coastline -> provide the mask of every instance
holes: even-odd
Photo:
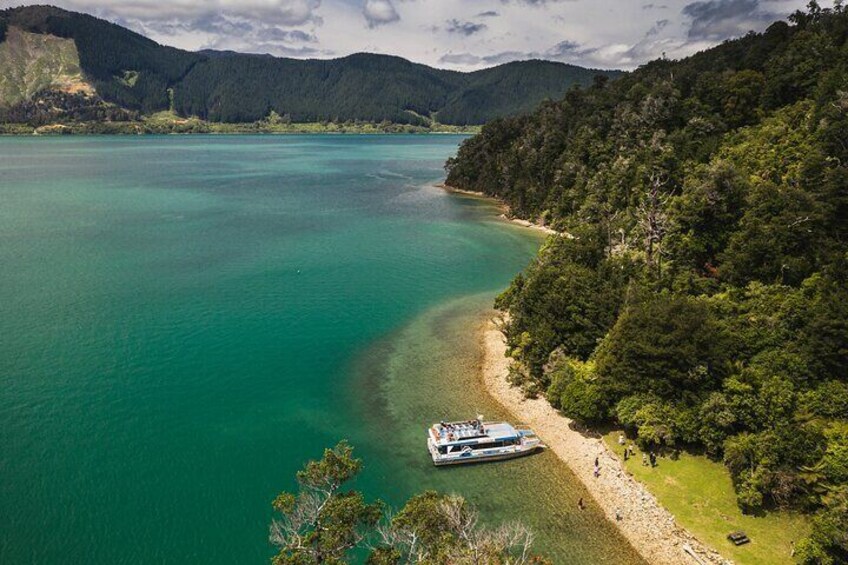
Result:
[[[509,207],[502,201],[496,197],[477,191],[466,190],[453,187],[444,183],[435,184],[435,186],[449,193],[465,196],[484,199],[492,201],[496,203],[500,206],[502,213],[499,217],[504,220],[520,226],[542,232],[547,235],[566,236],[568,235],[553,229],[548,226],[543,225],[524,219],[511,217],[509,213]]]
[[[454,126],[443,126],[435,127],[394,124],[386,125],[367,123],[360,124],[314,123],[266,124],[253,122],[247,123],[230,123],[208,122],[196,119],[168,120],[145,119],[140,121],[122,122],[80,122],[56,123],[39,126],[34,126],[22,123],[0,123],[0,136],[9,137],[29,136],[42,137],[50,137],[67,135],[82,136],[176,135],[190,136],[195,135],[304,135],[318,134],[339,135],[475,135],[479,130],[479,126],[462,127]]]
[[[727,565],[731,562],[703,544],[676,522],[672,514],[662,506],[650,492],[624,470],[619,459],[609,451],[600,437],[593,437],[576,430],[571,420],[563,416],[543,398],[525,399],[520,390],[510,385],[506,379],[511,360],[506,356],[506,342],[498,321],[489,319],[478,329],[483,355],[481,377],[485,391],[518,421],[533,428],[547,445],[571,470],[584,485],[603,512],[642,557],[650,563],[660,565],[699,564]],[[594,476],[594,459],[599,458],[601,473],[599,477]],[[621,519],[616,519],[617,512]]]

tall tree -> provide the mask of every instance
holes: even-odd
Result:
[[[357,546],[378,522],[382,514],[382,503],[366,503],[362,494],[355,491],[342,492],[342,486],[358,474],[362,466],[361,460],[353,458],[352,449],[346,442],[342,442],[332,449],[326,449],[322,460],[309,462],[296,476],[300,489],[297,494],[284,492],[274,500],[273,507],[281,516],[272,522],[270,530],[270,542],[280,550],[273,560],[274,565],[335,564],[344,563],[347,552]]]
[[[481,525],[478,511],[460,495],[445,495],[430,491],[414,496],[396,515],[385,513],[382,502],[366,503],[361,492],[342,489],[363,469],[361,460],[354,458],[352,448],[343,441],[333,448],[325,450],[322,459],[308,462],[296,475],[300,490],[296,493],[283,492],[272,503],[279,515],[270,525],[270,541],[279,551],[272,559],[273,565],[337,565],[349,562],[356,550],[363,553],[369,549],[368,564],[374,565],[429,564],[450,563],[454,565],[523,565],[531,563],[546,564],[544,559],[532,554],[533,532],[518,521],[492,527]]]

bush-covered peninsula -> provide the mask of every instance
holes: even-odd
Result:
[[[814,2],[785,21],[681,61],[657,60],[613,82],[599,77],[591,87],[573,89],[559,102],[544,102],[532,115],[496,120],[463,144],[457,157],[448,163],[448,185],[483,192],[506,201],[513,215],[553,226],[565,234],[550,239],[533,263],[498,300],[498,306],[509,311],[508,340],[516,364],[513,377],[530,395],[543,394],[567,415],[587,423],[615,422],[638,434],[638,442],[649,450],[699,450],[723,461],[732,476],[739,506],[752,514],[780,506],[815,513],[813,534],[798,545],[796,556],[806,563],[845,563],[848,557],[848,197],[848,13],[839,3],[826,9]]]

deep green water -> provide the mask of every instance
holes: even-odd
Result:
[[[493,206],[429,187],[462,138],[449,136],[283,137],[0,138],[0,563],[267,563],[272,552],[266,540],[271,501],[277,492],[294,486],[293,474],[303,463],[344,437],[350,439],[367,465],[357,487],[396,506],[424,487],[459,492],[480,505],[485,519],[521,518],[535,526],[541,548],[561,563],[637,563],[633,552],[593,508],[581,513],[575,507],[583,489],[551,453],[497,465],[437,470],[430,465],[424,447],[423,427],[441,417],[465,417],[477,409],[492,417],[500,414],[476,384],[480,354],[475,331],[495,295],[531,259],[541,240],[531,233],[496,220]]]

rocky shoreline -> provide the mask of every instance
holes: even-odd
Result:
[[[482,378],[486,391],[518,421],[532,427],[552,451],[564,462],[584,484],[604,513],[645,560],[654,565],[690,565],[694,564],[731,565],[732,563],[696,539],[693,535],[677,524],[672,514],[660,504],[648,490],[625,471],[619,459],[609,451],[601,438],[578,430],[570,419],[563,416],[543,398],[526,399],[518,388],[512,387],[506,380],[511,360],[506,356],[506,344],[499,320],[489,320],[479,329],[483,349]],[[597,478],[594,474],[594,464],[597,457],[601,471]]]

